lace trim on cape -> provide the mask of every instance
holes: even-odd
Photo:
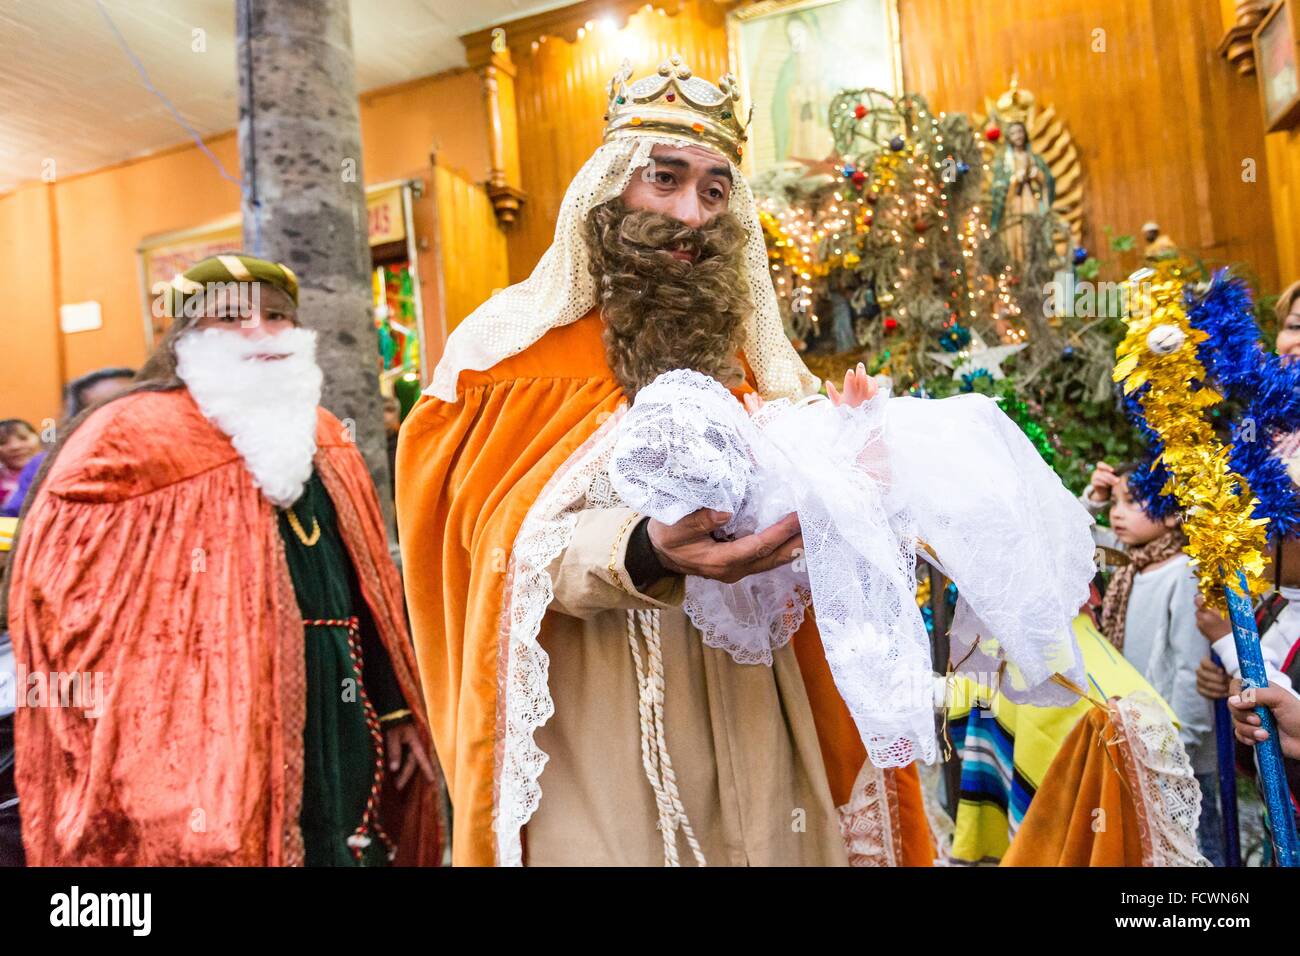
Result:
[[[866,760],[854,784],[849,801],[839,808],[841,835],[846,843],[850,866],[897,867],[902,856],[901,831],[898,826],[898,808],[896,783],[890,774]]]
[[[1125,777],[1137,810],[1144,865],[1154,867],[1211,866],[1199,851],[1197,835],[1201,804],[1201,792],[1178,734],[1162,707],[1144,691],[1110,701],[1109,709],[1124,759]]]
[[[522,830],[541,802],[540,776],[549,757],[535,742],[535,733],[554,713],[554,702],[549,689],[549,657],[538,641],[544,615],[555,595],[548,567],[571,543],[579,509],[619,507],[619,503],[606,474],[612,443],[610,439],[623,413],[621,407],[556,471],[530,509],[517,536],[507,575],[507,593],[502,622],[503,655],[506,661],[499,693],[504,702],[494,814],[498,866],[522,866]]]

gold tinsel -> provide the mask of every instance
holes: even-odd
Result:
[[[1241,476],[1229,470],[1229,450],[1219,441],[1204,413],[1223,399],[1205,384],[1206,372],[1195,351],[1207,335],[1191,326],[1183,303],[1182,270],[1174,263],[1133,275],[1126,285],[1129,294],[1126,338],[1119,344],[1113,377],[1129,395],[1147,383],[1150,387],[1140,400],[1146,420],[1165,446],[1158,459],[1171,475],[1161,493],[1174,495],[1183,510],[1186,548],[1198,576],[1201,593],[1209,606],[1225,610],[1223,587],[1226,579],[1237,589],[1236,570],[1244,572],[1251,597],[1263,594],[1267,520],[1251,517],[1258,502]]]

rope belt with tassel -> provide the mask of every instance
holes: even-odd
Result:
[[[660,634],[660,616],[658,610],[627,610],[628,638],[637,673],[639,713],[643,767],[654,794],[658,812],[658,827],[663,837],[665,866],[680,866],[677,844],[678,830],[683,834],[698,866],[706,866],[706,861],[686,815],[666,745],[664,729],[664,685],[663,662]],[[646,655],[643,661],[637,623],[645,643]]]
[[[396,848],[379,821],[378,812],[384,772],[384,741],[379,718],[365,688],[362,678],[363,661],[358,617],[352,616],[345,619],[324,619],[304,620],[305,627],[340,627],[346,629],[350,657],[368,730],[375,748],[374,771],[364,813],[360,824],[348,838],[347,843],[355,859],[360,862],[365,849],[372,843],[372,832],[379,838],[386,848],[389,861],[395,857]]]

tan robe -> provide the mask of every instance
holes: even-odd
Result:
[[[684,587],[681,577],[665,578],[650,595],[636,592],[624,568],[625,548],[636,517],[626,509],[582,511],[572,542],[548,570],[556,592],[540,640],[550,657],[549,682],[556,713],[536,734],[536,742],[550,758],[540,778],[541,803],[525,830],[525,861],[530,865],[664,865],[664,851],[654,794],[643,767],[636,672],[628,637],[626,608],[660,608],[664,676],[665,739],[686,813],[708,865],[847,865],[848,860],[801,673],[791,645],[776,653],[773,666],[737,664],[723,651],[707,647],[680,608]],[[678,839],[678,852],[683,865],[695,864],[684,839]]]

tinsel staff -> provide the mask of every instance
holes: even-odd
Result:
[[[1154,456],[1140,477],[1148,482],[1167,475],[1158,493],[1174,498],[1182,510],[1188,552],[1207,605],[1229,613],[1244,686],[1267,686],[1267,678],[1252,610],[1253,597],[1263,592],[1268,520],[1254,515],[1260,504],[1245,478],[1230,469],[1229,452],[1218,439],[1204,413],[1223,400],[1212,384],[1197,349],[1211,337],[1189,321],[1182,282],[1172,274],[1145,269],[1134,274],[1125,286],[1128,294],[1127,334],[1118,347],[1113,377],[1122,387],[1141,429],[1152,441]],[[1255,747],[1260,782],[1269,812],[1275,858],[1281,866],[1300,867],[1300,850],[1276,727],[1271,712],[1261,706],[1255,710],[1270,738]]]

